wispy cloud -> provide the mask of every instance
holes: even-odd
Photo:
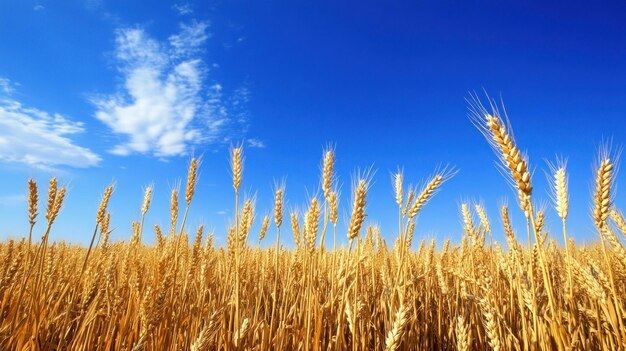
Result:
[[[100,157],[90,150],[84,147],[79,146],[69,137],[84,132],[84,125],[80,122],[75,122],[57,113],[50,113],[34,108],[25,106],[10,95],[13,90],[10,80],[0,78],[0,82],[5,82],[4,86],[0,83],[0,161],[20,163],[42,168],[48,168],[57,166],[88,167],[98,165]]]
[[[188,3],[178,3],[180,4],[175,4],[171,7],[179,14],[177,15],[183,16],[192,14],[193,12],[191,5]]]
[[[46,8],[44,6],[40,4],[36,4],[33,8],[34,11],[42,11]]]
[[[151,37],[142,27],[125,28],[117,30],[115,56],[118,70],[125,84],[113,95],[93,97],[92,101],[97,107],[95,117],[109,127],[112,132],[123,137],[125,141],[113,147],[110,152],[120,155],[128,155],[133,153],[148,154],[160,157],[184,155],[197,144],[217,142],[224,138],[224,131],[235,124],[242,125],[240,113],[235,111],[235,100],[240,101],[242,93],[238,92],[228,99],[224,98],[221,85],[207,82],[208,68],[202,57],[205,43],[209,37],[207,22],[192,21],[181,25],[178,33],[170,36],[167,41],[159,41]]]
[[[7,95],[9,95],[13,93],[14,89],[10,80],[6,78],[0,77],[0,94]]]
[[[247,139],[247,141],[248,147],[253,148],[264,148],[266,147],[265,143],[261,140],[254,138],[249,138],[251,139]]]
[[[180,28],[180,32],[169,37],[169,43],[172,49],[172,54],[171,52],[172,59],[180,58],[185,59],[192,59],[197,55],[201,53],[203,45],[209,37],[207,31],[208,27],[208,23],[204,22],[193,22],[190,24],[181,23]]]

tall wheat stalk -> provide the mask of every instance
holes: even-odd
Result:
[[[499,158],[509,179],[517,191],[519,204],[527,219],[527,232],[533,231],[535,242],[538,246],[539,260],[552,317],[551,322],[555,331],[560,330],[560,313],[554,295],[554,290],[551,280],[545,256],[537,230],[535,216],[531,201],[532,189],[531,180],[527,158],[523,155],[516,145],[512,134],[507,127],[504,120],[494,103],[490,99],[491,112],[487,111],[476,97],[470,107],[470,118],[484,135]],[[554,337],[559,350],[565,348],[561,333],[555,333]],[[533,294],[536,290],[533,285]],[[532,299],[536,302],[537,296]],[[528,243],[530,244],[530,237]]]
[[[283,219],[283,198],[285,189],[283,184],[275,189],[274,204],[274,221],[277,230],[274,257],[274,266],[276,270],[274,278],[272,293],[272,306],[270,330],[270,340],[273,335],[278,295],[278,271],[280,244],[280,231]]]
[[[617,295],[612,264],[607,251],[604,235],[605,227],[608,225],[606,221],[609,216],[613,201],[611,191],[614,175],[613,176],[614,165],[610,157],[608,147],[604,147],[599,154],[599,160],[596,172],[596,183],[594,197],[593,217],[599,234],[602,246],[603,254],[609,276],[610,289],[613,299],[614,309],[617,316],[617,323],[612,320],[615,328],[620,331],[619,333],[623,338],[626,334],[622,318],[622,308],[617,299]]]
[[[568,177],[566,169],[567,165],[566,161],[561,160],[557,160],[556,164],[549,164],[552,175],[551,180],[554,206],[558,215],[561,220],[563,237],[566,254],[566,260],[569,295],[572,299],[574,295],[573,288],[573,281],[571,267],[571,261],[572,259],[569,246],[569,241],[567,233],[566,221],[569,211]]]
[[[240,256],[240,251],[239,238],[240,234],[239,211],[239,192],[243,174],[243,150],[241,146],[231,148],[230,155],[230,160],[232,176],[233,186],[235,193],[235,230],[234,235],[236,239],[235,246],[235,296],[234,313],[231,318],[229,330],[233,335],[229,339],[234,340],[234,328],[238,328],[239,324],[239,310],[240,296],[239,292],[240,284],[239,270]]]

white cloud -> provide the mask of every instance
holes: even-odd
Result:
[[[207,33],[208,23],[204,22],[193,22],[190,24],[181,24],[181,28],[180,33],[173,35],[169,37],[169,42],[174,51],[174,56],[182,57],[194,55],[199,53],[202,46],[209,37]]]
[[[84,132],[83,123],[72,121],[57,113],[52,114],[38,109],[24,106],[18,101],[10,97],[6,93],[12,91],[10,83],[6,80],[8,88],[1,88],[6,97],[0,96],[0,161],[21,163],[42,168],[48,168],[56,166],[87,167],[98,165],[101,158],[89,149],[76,145],[69,137]]]
[[[188,3],[182,3],[180,4],[174,4],[172,7],[180,16],[189,15],[193,13],[193,11],[190,4]]]
[[[248,146],[251,148],[264,148],[266,147],[265,143],[261,140],[254,138],[249,138],[251,139],[247,139]]]
[[[91,100],[97,107],[95,117],[109,127],[113,133],[120,135],[126,140],[112,148],[111,152],[120,155],[128,155],[134,153],[149,154],[159,157],[166,157],[186,154],[194,145],[216,141],[231,119],[240,125],[239,112],[234,113],[230,111],[231,102],[224,103],[220,84],[209,85],[206,83],[208,70],[200,55],[207,38],[208,23],[195,21],[188,24],[181,24],[179,33],[169,37],[167,41],[160,42],[149,36],[144,29],[138,27],[121,29],[116,32],[116,43],[115,58],[124,83],[118,92],[112,95],[95,97]]]
[[[9,95],[13,93],[14,89],[10,80],[6,78],[0,77],[0,93],[2,93],[5,95]]]
[[[34,6],[33,9],[35,11],[42,11],[46,8],[43,5],[39,4],[38,4]]]

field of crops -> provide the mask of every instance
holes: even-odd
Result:
[[[239,195],[243,175],[243,148],[231,148],[232,185],[236,217],[228,233],[228,247],[214,247],[211,232],[186,226],[188,210],[193,204],[199,161],[192,158],[184,189],[171,192],[171,225],[166,228],[144,226],[143,217],[132,223],[133,236],[125,242],[110,242],[108,200],[115,195],[113,186],[105,189],[98,212],[94,214],[94,233],[88,248],[48,240],[67,191],[52,178],[45,194],[41,184],[28,181],[30,232],[26,238],[0,243],[0,350],[463,350],[623,350],[626,346],[626,250],[622,243],[626,234],[626,220],[612,202],[615,159],[607,149],[600,152],[596,168],[592,209],[598,237],[593,245],[581,246],[567,237],[568,197],[568,176],[565,162],[553,164],[550,175],[554,201],[549,211],[539,210],[533,201],[533,188],[528,162],[513,138],[508,119],[493,106],[487,110],[477,101],[471,102],[470,117],[492,147],[519,198],[515,206],[501,208],[500,219],[490,219],[479,204],[461,204],[464,234],[461,243],[413,242],[415,223],[421,209],[455,173],[453,168],[440,169],[419,189],[405,186],[401,172],[394,175],[395,204],[388,206],[398,217],[397,238],[365,223],[371,175],[365,173],[354,181],[348,213],[347,231],[338,230],[338,197],[334,172],[334,150],[323,152],[320,196],[313,197],[303,213],[288,213],[283,205],[286,194],[283,187],[276,187],[272,216],[257,217],[253,200]],[[528,224],[521,229],[510,226],[509,211],[524,211]],[[547,233],[543,225],[549,213],[560,218],[563,230]],[[326,238],[349,238],[349,250],[320,245]],[[268,231],[277,231],[278,240],[262,250],[259,245]],[[507,240],[499,244],[491,239],[493,226],[502,226]],[[140,210],[144,217],[150,209],[153,188],[148,187]],[[297,248],[287,249],[280,243],[281,235],[293,236]],[[155,245],[144,245],[142,238],[156,236]],[[251,232],[254,220],[261,222],[261,232]]]

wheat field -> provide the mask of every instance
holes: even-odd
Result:
[[[464,225],[461,243],[413,242],[416,222],[420,211],[456,172],[453,168],[438,169],[422,188],[407,187],[400,171],[393,178],[395,203],[389,203],[389,210],[397,212],[399,236],[383,235],[378,228],[365,223],[371,174],[361,174],[353,183],[346,231],[339,230],[337,181],[333,172],[335,151],[328,149],[323,152],[319,196],[311,198],[305,211],[289,213],[283,206],[286,194],[284,186],[276,186],[272,215],[257,219],[254,200],[239,196],[243,175],[243,148],[231,148],[232,185],[236,217],[228,232],[227,247],[214,247],[212,232],[186,226],[188,209],[193,206],[199,161],[191,159],[184,193],[172,190],[169,228],[145,227],[144,218],[150,208],[153,188],[147,187],[138,221],[132,223],[133,235],[128,241],[110,242],[108,200],[115,195],[113,185],[106,188],[95,216],[93,236],[88,247],[49,241],[49,235],[63,205],[67,189],[51,178],[46,196],[33,179],[28,182],[28,214],[30,230],[27,238],[0,243],[0,345],[3,350],[596,350],[624,350],[626,346],[626,250],[622,243],[626,235],[626,220],[612,202],[617,159],[606,149],[601,150],[595,170],[592,214],[597,230],[596,242],[583,247],[567,237],[568,197],[568,175],[565,161],[549,167],[554,209],[540,209],[533,201],[533,187],[527,157],[518,149],[507,118],[491,103],[488,110],[475,99],[470,104],[470,118],[491,145],[518,197],[515,206],[501,208],[500,219],[491,220],[481,205],[467,202],[459,206]],[[559,216],[563,230],[549,233],[543,228],[547,215]],[[510,226],[509,211],[523,211],[527,225],[521,229]],[[492,226],[502,226],[507,242],[499,243],[492,239]],[[297,247],[286,249],[281,243],[281,235],[292,235]],[[277,241],[260,248],[267,231],[276,231]],[[339,235],[349,239],[349,248],[337,248],[336,241]],[[146,236],[157,237],[152,246],[142,243]],[[260,223],[260,232],[251,232],[253,221]],[[38,208],[39,197],[48,199],[44,208]],[[333,247],[322,246],[332,236]]]

